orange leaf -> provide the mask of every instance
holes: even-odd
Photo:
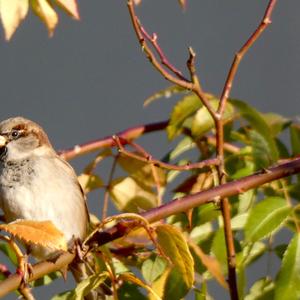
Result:
[[[67,244],[63,233],[56,228],[51,221],[40,221],[22,220],[18,220],[8,224],[0,224],[0,230],[4,230],[20,240],[26,244],[34,244],[59,250],[67,250]]]
[[[221,271],[221,268],[219,263],[217,259],[208,255],[205,254],[202,250],[197,244],[190,240],[189,239],[189,244],[195,253],[200,259],[203,264],[211,274],[219,283],[221,285],[225,288],[228,289],[228,285]]]
[[[81,19],[80,18],[78,7],[76,0],[55,0],[56,3],[64,10],[75,19],[77,20]]]
[[[0,12],[2,24],[4,28],[5,35],[5,39],[8,40],[11,38],[15,31],[27,14],[29,5],[28,0],[1,0],[0,5]]]
[[[58,17],[54,9],[53,9],[51,3],[46,0],[31,0],[32,8],[33,10],[39,18],[43,21],[47,28],[50,36],[52,36],[55,28],[58,22]]]

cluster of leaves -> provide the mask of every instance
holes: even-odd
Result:
[[[96,273],[77,286],[75,290],[64,292],[53,299],[80,299],[92,289],[102,284],[113,285],[119,298],[124,299],[129,294],[131,299],[180,299],[192,291],[198,300],[210,298],[208,284],[213,279],[227,290],[226,274],[227,270],[226,251],[221,214],[216,201],[168,218],[164,224],[147,225],[133,231],[123,239],[111,243],[95,252],[97,257],[95,269]],[[232,215],[232,226],[235,242],[240,299],[300,299],[298,252],[300,241],[298,215],[299,187],[298,177],[279,180],[239,194],[230,199]],[[153,166],[150,160],[146,162],[130,156],[123,152],[114,154],[111,150],[104,150],[89,164],[79,178],[86,192],[104,188],[120,213],[136,213],[156,207],[169,199],[172,192],[176,198],[211,188],[218,184],[214,166],[186,171],[164,169],[157,164]],[[225,157],[228,180],[234,180],[252,174],[257,170],[262,169],[296,154],[300,152],[300,126],[291,120],[272,113],[263,114],[244,102],[231,99],[228,104],[225,115]],[[196,161],[213,157],[215,153],[215,132],[212,120],[206,108],[202,106],[198,98],[191,94],[185,94],[173,108],[166,132],[169,139],[178,144],[160,160],[170,164],[181,166],[192,162],[191,157]],[[246,277],[248,267],[263,257],[282,260],[280,268],[272,272],[266,267],[258,274],[256,282],[249,288]],[[125,171],[126,175],[112,178],[106,186],[96,170],[96,165],[113,156],[116,166]],[[275,243],[277,236],[281,231],[290,238],[290,243],[282,244]],[[211,105],[216,106],[218,99],[209,94]],[[144,153],[139,153],[136,148],[132,153],[143,158]],[[285,144],[289,135],[291,151]],[[148,293],[148,297],[137,287],[142,287]],[[154,98],[160,97],[164,93],[158,93]]]
[[[50,36],[52,36],[54,30],[58,22],[58,17],[57,13],[54,8],[54,3],[57,8],[61,8],[63,10],[69,15],[75,19],[79,21],[79,13],[77,4],[76,0],[56,0],[52,1],[48,0],[1,0],[0,11],[0,15],[5,34],[6,41],[10,39],[20,24],[26,17],[28,13],[30,5],[35,14],[39,17],[46,26],[48,30]]]

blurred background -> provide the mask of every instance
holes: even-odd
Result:
[[[30,13],[9,43],[5,42],[2,32],[0,47],[0,94],[1,98],[0,119],[21,115],[39,123],[44,127],[56,149],[64,149],[80,143],[110,135],[134,125],[158,121],[167,119],[175,102],[169,99],[163,100],[144,108],[143,103],[146,98],[155,92],[170,85],[151,66],[141,51],[131,25],[125,1],[91,1],[79,1],[81,21],[76,22],[60,12],[60,22],[52,38],[48,38],[47,31],[38,18]],[[260,22],[269,1],[235,0],[187,0],[187,8],[184,13],[176,0],[143,0],[137,11],[142,22],[149,32],[158,33],[159,42],[171,62],[186,73],[187,47],[191,45],[197,54],[197,70],[202,82],[203,90],[220,96],[229,67],[235,54]],[[272,24],[250,50],[242,61],[230,96],[247,101],[263,112],[276,112],[289,117],[296,117],[299,113],[300,35],[299,0],[279,1],[273,15]],[[167,143],[165,133],[150,135],[142,139],[142,145],[159,159],[170,147]],[[70,277],[66,285],[62,279],[49,286],[35,291],[36,299],[49,299],[57,292],[72,288],[73,283]],[[88,161],[86,157],[71,162],[79,174]],[[211,292],[217,299],[227,299],[227,292],[218,288],[212,287]],[[97,203],[90,200],[89,207],[99,212],[99,194]],[[249,277],[253,272],[261,266],[255,266],[250,270]],[[17,299],[16,294],[12,294],[5,299]]]

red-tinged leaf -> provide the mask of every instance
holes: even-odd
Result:
[[[25,243],[26,244],[33,244],[51,248],[59,250],[67,250],[67,245],[64,234],[55,227],[51,221],[39,221],[23,220],[19,220],[8,224],[0,224],[0,230],[4,230]]]
[[[202,263],[212,275],[219,283],[221,285],[226,289],[228,289],[228,285],[225,278],[223,274],[222,275],[221,267],[217,259],[211,256],[205,254],[199,246],[193,242],[190,241],[189,243],[191,247],[195,253],[200,259]]]
[[[52,36],[55,28],[58,22],[58,17],[55,11],[50,3],[46,0],[31,0],[32,9],[41,20],[43,21],[47,28],[49,33],[49,36]]]
[[[80,19],[79,11],[77,1],[75,0],[55,0],[56,3],[64,10],[75,19],[78,20]]]
[[[4,29],[5,37],[6,40],[9,40],[12,36],[17,28],[26,16],[28,12],[29,4],[29,0],[1,0],[0,5],[0,12],[2,24]]]

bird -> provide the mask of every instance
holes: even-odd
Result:
[[[0,123],[0,207],[4,214],[4,219],[7,223],[19,220],[46,221],[51,221],[56,228],[63,233],[69,247],[72,247],[76,239],[83,240],[86,236],[88,231],[89,215],[86,202],[86,198],[79,183],[75,172],[71,166],[63,159],[58,155],[52,146],[47,135],[41,126],[30,120],[19,116],[7,119]],[[44,260],[52,257],[56,255],[57,250],[38,245],[30,245],[25,245],[31,255],[39,260]],[[73,272],[74,277],[79,281],[83,279],[78,274],[82,266],[77,271]]]

